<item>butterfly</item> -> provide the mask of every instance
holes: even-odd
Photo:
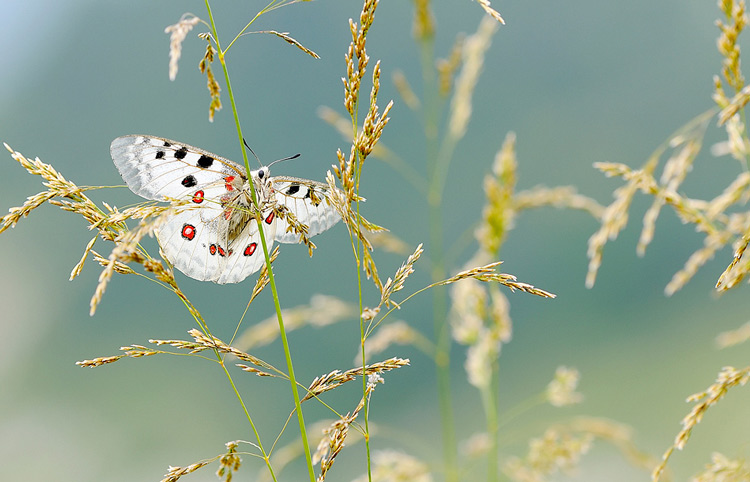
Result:
[[[129,135],[116,138],[111,144],[110,151],[113,160],[123,179],[133,192],[149,200],[163,201],[169,198],[187,201],[188,208],[168,217],[156,234],[164,256],[172,265],[191,278],[219,283],[238,283],[261,268],[265,261],[256,216],[260,216],[268,249],[275,240],[281,243],[299,243],[334,226],[342,218],[331,203],[329,185],[314,181],[284,176],[270,177],[268,165],[252,171],[249,181],[245,168],[229,160],[198,148],[179,142],[149,135]],[[258,202],[257,209],[252,200],[250,181],[254,187]]]

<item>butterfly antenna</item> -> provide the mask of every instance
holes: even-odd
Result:
[[[276,163],[283,161],[295,159],[300,157],[302,155],[298,153],[295,155],[276,160],[270,163],[268,166],[269,167]]]
[[[244,138],[243,136],[243,142],[245,146],[252,154],[256,159],[261,167],[263,167],[263,165],[262,163],[251,147],[248,144]]]

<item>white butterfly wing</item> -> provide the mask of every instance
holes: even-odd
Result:
[[[215,281],[220,284],[237,283],[259,270],[265,262],[265,258],[256,220],[251,220],[246,225],[241,233],[234,243],[224,262],[224,266],[220,275]],[[276,223],[273,217],[269,218],[272,211],[265,215],[262,224],[267,247],[270,254],[276,228]]]
[[[229,176],[244,176],[244,170],[235,163],[198,148],[182,143],[158,137],[142,135],[129,135],[116,138],[111,144],[110,151],[112,158],[122,177],[133,192],[147,199],[156,200],[164,200],[165,196],[176,198],[183,198],[194,193],[198,187],[217,183]]]
[[[283,205],[295,215],[298,221],[309,227],[308,236],[314,236],[328,229],[337,223],[341,218],[339,214],[332,206],[328,198],[329,187],[325,184],[313,181],[291,177],[275,177],[271,179],[276,201],[279,205]],[[276,241],[283,243],[300,243],[299,236],[293,231],[286,231],[289,225],[284,219],[278,218],[275,236]]]

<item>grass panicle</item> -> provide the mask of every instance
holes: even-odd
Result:
[[[675,450],[682,450],[689,439],[693,429],[700,423],[707,411],[724,397],[731,388],[745,385],[750,379],[750,366],[739,370],[728,366],[720,371],[715,382],[704,391],[692,395],[686,399],[688,403],[695,402],[693,408],[682,420],[682,430],[678,433],[672,446],[668,448],[662,457],[662,462],[652,471],[652,482],[659,482],[670,458]]]

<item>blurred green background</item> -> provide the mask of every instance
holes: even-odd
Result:
[[[179,300],[135,277],[115,277],[93,319],[87,313],[100,269],[89,261],[81,277],[70,283],[67,276],[92,235],[79,217],[46,206],[0,236],[0,480],[114,481],[159,480],[169,465],[186,465],[222,452],[227,441],[252,437],[235,398],[217,366],[195,358],[163,357],[124,361],[90,371],[73,365],[78,360],[117,353],[118,347],[157,338],[183,338],[194,325]],[[448,247],[478,220],[484,200],[482,180],[508,130],[518,133],[519,189],[570,184],[607,205],[620,181],[607,179],[591,167],[595,161],[623,162],[636,168],[676,129],[711,106],[712,75],[719,72],[721,59],[716,51],[715,2],[584,2],[495,2],[507,23],[495,36],[476,90],[470,129],[456,151],[444,200]],[[520,294],[509,295],[515,334],[500,356],[500,406],[508,408],[543,390],[559,364],[581,369],[584,403],[565,409],[541,408],[516,420],[502,431],[503,455],[524,454],[528,437],[540,435],[549,423],[582,414],[606,417],[634,426],[637,445],[658,457],[671,444],[689,407],[684,397],[710,386],[722,365],[746,366],[743,347],[717,351],[713,336],[747,321],[746,286],[719,298],[711,287],[732,257],[728,249],[702,269],[688,286],[668,299],[662,289],[703,239],[666,209],[658,222],[656,238],[643,259],[634,254],[647,199],[639,196],[628,229],[607,248],[595,288],[584,288],[587,240],[598,224],[582,213],[544,209],[521,215],[502,250],[503,270],[558,295],[553,301]],[[178,139],[236,160],[240,152],[227,96],[213,124],[207,122],[208,94],[196,67],[206,47],[195,30],[186,40],[176,82],[167,80],[168,38],[162,31],[188,11],[207,19],[203,2],[2,1],[0,7],[5,43],[0,78],[0,139],[31,158],[38,156],[81,185],[122,185],[109,156],[109,142],[120,134],[143,133]],[[359,15],[361,3],[330,0],[292,6],[262,17],[254,28],[286,31],[323,58],[316,61],[273,36],[244,36],[227,56],[246,140],[265,162],[299,152],[303,159],[274,166],[274,173],[322,180],[339,147],[348,153],[348,144],[315,113],[322,104],[342,112],[344,54],[350,40],[348,19]],[[407,447],[410,453],[436,465],[441,459],[433,366],[413,347],[393,347],[385,354],[411,358],[412,366],[389,374],[372,399],[371,418],[380,427],[373,448]],[[396,103],[382,141],[423,173],[427,164],[418,118],[400,101],[389,76],[400,68],[418,91],[422,81],[418,47],[412,39],[413,5],[409,2],[382,2],[367,41],[371,61],[382,58],[381,106],[393,97]],[[316,291],[356,301],[355,276],[345,228],[340,225],[314,240],[319,247],[311,260],[303,247],[286,246],[275,266],[283,307],[305,304]],[[371,159],[363,183],[366,215],[412,245],[428,241],[425,200],[388,166]],[[729,456],[748,456],[748,394],[740,387],[709,412],[684,450],[671,460],[678,481],[700,470],[715,449]],[[299,379],[305,383],[322,373],[351,367],[359,339],[359,324],[352,320],[333,327],[301,330],[290,335]],[[183,289],[210,321],[214,334],[228,340],[244,308],[251,282],[232,287],[195,282],[179,274]],[[286,382],[236,375],[265,440],[273,440],[291,407]],[[477,3],[436,1],[436,54],[447,57],[457,32],[474,32],[483,14]],[[717,195],[740,169],[732,159],[712,157],[705,148],[681,192],[706,199]],[[632,468],[613,448],[597,443],[572,480],[647,481],[648,473]],[[483,427],[479,398],[464,378],[464,348],[455,348],[453,360],[458,436],[462,440]],[[6,154],[0,165],[0,211],[19,204],[42,188]],[[224,45],[263,6],[262,2],[224,1],[213,6]],[[364,469],[361,444],[345,450],[328,480],[350,480]],[[397,317],[430,334],[429,294],[407,304]],[[343,412],[353,409],[362,394],[358,383],[327,398]],[[92,198],[122,207],[139,201],[128,189],[93,192]],[[249,325],[273,314],[270,292],[251,306]],[[285,365],[279,343],[253,352],[277,366]],[[403,258],[383,253],[377,256],[382,276],[395,272]],[[405,293],[429,283],[429,263],[421,262]],[[254,480],[259,463],[247,457],[239,480]],[[453,254],[453,271],[467,261],[471,248]],[[310,402],[308,421],[330,416]],[[722,132],[711,127],[706,145],[722,140]],[[213,467],[186,480],[213,480]],[[281,480],[297,480],[297,466],[281,474]],[[291,426],[283,441],[290,442],[296,430]]]

